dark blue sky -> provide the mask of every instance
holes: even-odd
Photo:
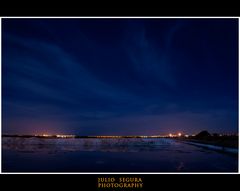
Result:
[[[180,132],[189,133],[197,133],[202,130],[207,130],[211,132],[238,132],[238,19],[233,19],[2,19],[2,127],[3,133],[33,134],[38,133],[72,133],[82,135],[148,135]]]

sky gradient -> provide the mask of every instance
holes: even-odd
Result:
[[[207,130],[212,133],[238,132],[238,19],[233,19],[2,19],[2,132],[12,134],[29,134],[50,133],[88,135],[148,135],[165,134],[178,132],[187,133],[196,133],[202,130]]]

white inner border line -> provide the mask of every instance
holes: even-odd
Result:
[[[0,71],[0,87],[1,85],[0,92],[0,97],[1,95],[0,104],[0,158],[1,162],[0,167],[0,173],[2,173],[2,91],[1,93],[2,87],[2,29],[1,31],[2,27],[2,18],[0,18],[0,44],[1,44],[0,47],[0,56],[1,60]]]
[[[61,18],[68,19],[83,19],[87,18],[91,19],[95,18],[93,19],[162,19],[166,18],[173,19],[185,18],[200,19],[204,18],[205,19],[212,19],[210,18],[221,19],[223,18],[228,19],[239,19],[240,17],[206,17],[190,17],[192,16],[174,17],[155,17],[152,16],[148,17],[142,17],[132,16],[134,17],[129,16],[123,17],[125,16],[112,16],[114,17],[108,16],[110,17],[104,16],[98,16],[100,17],[94,16],[82,16],[84,17],[78,16],[74,17],[70,16],[71,17],[62,16],[57,17],[59,16],[48,17],[50,16],[44,17],[32,16],[26,17],[28,16],[22,16],[18,17],[14,16],[10,17],[12,16],[6,17],[6,16],[4,17],[0,17],[0,18],[15,19],[19,19],[23,18],[27,19],[31,18],[38,19],[52,19],[50,18],[59,19],[63,19]]]
[[[89,16],[85,17],[68,17],[64,16],[44,17],[33,16],[27,17],[28,16],[16,17],[17,16],[10,17],[12,16],[8,17],[4,16],[6,17],[0,17],[0,36],[1,34],[0,43],[1,43],[0,50],[1,65],[0,70],[1,77],[0,80],[1,87],[0,90],[1,97],[0,102],[1,107],[0,108],[0,114],[1,118],[0,123],[0,143],[1,141],[0,148],[0,153],[1,165],[0,174],[180,174],[233,174],[239,174],[240,172],[240,165],[239,167],[240,159],[240,155],[238,150],[238,172],[232,172],[228,173],[222,172],[218,173],[204,172],[199,173],[195,172],[181,172],[177,173],[171,172],[121,172],[83,172],[85,173],[77,172],[66,173],[64,172],[41,172],[37,173],[25,172],[2,172],[2,91],[1,93],[2,87],[2,54],[2,19],[32,19],[30,18],[37,19],[90,19],[185,19],[183,18],[190,19],[188,18],[197,19],[238,19],[238,139],[239,137],[240,114],[239,110],[240,106],[239,100],[240,90],[239,92],[240,86],[239,79],[240,69],[239,64],[240,56],[239,58],[240,52],[240,47],[239,49],[240,42],[240,38],[239,25],[240,17],[193,17],[189,16],[183,17],[151,17],[153,16],[147,17],[136,17],[138,16],[128,17],[130,16],[125,17],[121,16],[117,17],[118,16],[110,17],[112,16],[107,17],[107,16],[100,17],[92,16],[94,17]],[[239,147],[237,148],[240,148],[240,138],[238,141]]]
[[[240,124],[239,119],[240,121],[240,111],[239,113],[240,105],[240,101],[239,97],[240,93],[240,82],[239,80],[240,68],[239,64],[240,60],[240,36],[239,27],[240,17],[238,17],[238,173],[240,173],[240,157],[239,150],[240,146],[239,131]]]

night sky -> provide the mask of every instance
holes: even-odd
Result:
[[[2,19],[2,132],[12,134],[26,134],[49,133],[88,135],[148,135],[165,134],[178,132],[187,133],[197,133],[202,130],[207,130],[211,133],[238,132],[238,19],[233,19]]]

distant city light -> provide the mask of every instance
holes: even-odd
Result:
[[[41,135],[44,137],[50,137],[52,135],[46,134]]]
[[[74,135],[56,135],[57,138],[74,138],[76,136]]]
[[[179,138],[182,134],[180,133],[178,133]]]

